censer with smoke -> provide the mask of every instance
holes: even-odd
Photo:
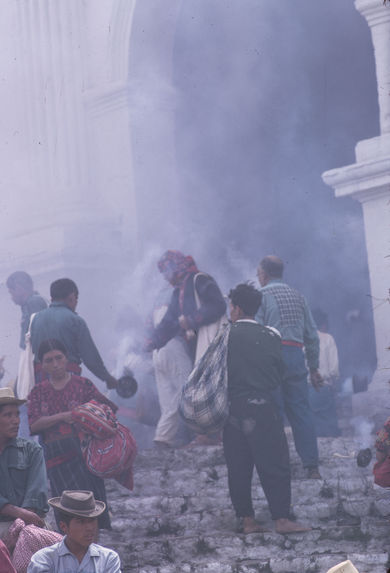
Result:
[[[365,448],[360,450],[359,451],[356,459],[358,467],[367,467],[371,461],[372,457],[372,452],[370,448]]]
[[[138,384],[131,369],[124,367],[122,376],[118,379],[118,383],[116,388],[117,394],[121,397],[126,399],[130,398],[136,394],[138,388]]]

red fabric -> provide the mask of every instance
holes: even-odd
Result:
[[[304,345],[303,344],[296,341],[286,340],[282,340],[282,345],[289,346],[297,347],[299,348],[303,348]]]
[[[186,256],[179,251],[171,250],[167,250],[158,262],[158,267],[161,273],[169,272],[173,274],[170,280],[171,284],[175,286],[182,286],[189,274],[199,272],[192,256]]]
[[[137,450],[136,443],[129,429],[118,422],[118,425],[115,436],[105,439],[100,439],[85,435],[80,435],[81,447],[86,465],[89,471],[95,475],[102,478],[114,478],[125,487],[130,490],[133,490],[133,465]]]
[[[74,421],[77,429],[95,437],[101,439],[108,438],[114,436],[117,428],[117,421],[110,407],[105,404],[99,404],[94,400],[91,401],[76,407],[72,412],[72,418]]]
[[[65,454],[50,458],[51,459],[46,459],[46,465],[47,469],[50,469],[54,467],[62,464],[73,459],[75,456],[75,452],[73,451],[69,451]]]
[[[85,378],[73,375],[70,380],[62,390],[55,390],[49,381],[45,380],[33,388],[29,396],[28,413],[29,425],[44,416],[48,416],[63,412],[71,411],[81,404],[94,400],[103,404],[107,404],[115,413],[118,407],[97,390],[92,382]],[[67,423],[59,423],[42,432],[43,441],[48,442],[60,439],[64,437],[74,435],[72,425]]]
[[[382,487],[390,487],[390,458],[388,455],[383,462],[376,462],[373,468],[374,482],[378,485]]]
[[[16,571],[13,565],[12,564],[9,552],[5,544],[0,539],[0,569],[1,573],[16,573]]]
[[[385,423],[382,429],[377,432],[377,436],[375,444],[375,447],[377,450],[385,453],[390,452],[390,418],[388,418]]]
[[[42,548],[50,546],[62,540],[63,536],[56,532],[40,528],[34,525],[25,525],[24,521],[20,519],[16,519],[10,528],[5,539],[6,545],[13,550],[12,563],[18,573],[26,573],[31,559],[32,555]],[[1,573],[6,573],[8,570],[1,568]],[[10,569],[11,572],[15,569]]]

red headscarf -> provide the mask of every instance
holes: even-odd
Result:
[[[181,286],[186,280],[189,274],[199,272],[192,256],[186,256],[179,251],[173,250],[167,250],[158,262],[158,267],[161,273],[167,273],[169,276],[169,282],[174,286]]]

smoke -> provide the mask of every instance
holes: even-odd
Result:
[[[338,342],[343,376],[375,369],[375,349],[363,222],[360,204],[351,199],[337,199],[320,178],[325,170],[354,162],[354,147],[357,141],[376,135],[379,131],[376,86],[373,53],[368,25],[349,0],[309,3],[302,0],[273,2],[212,0],[184,3],[177,31],[175,58],[175,85],[177,90],[176,137],[183,217],[182,235],[189,238],[188,249],[197,251],[203,267],[212,273],[225,290],[244,279],[253,279],[258,261],[266,254],[275,253],[285,260],[287,281],[304,293],[313,308],[320,306],[329,314],[330,329]],[[352,326],[346,315],[356,307],[360,312],[360,320]]]
[[[349,198],[337,199],[321,179],[322,171],[353,162],[355,142],[378,134],[378,113],[374,61],[369,28],[350,0],[335,0],[309,4],[305,0],[270,2],[254,0],[205,0],[183,2],[177,23],[173,59],[173,81],[168,93],[175,104],[174,112],[157,109],[144,124],[145,133],[164,130],[164,120],[174,122],[177,190],[165,188],[166,156],[153,144],[136,165],[139,199],[144,230],[140,263],[127,279],[122,298],[141,315],[152,308],[158,274],[155,264],[160,254],[168,248],[179,249],[194,256],[199,268],[215,277],[224,293],[243,280],[256,280],[256,268],[263,255],[274,253],[282,257],[286,264],[286,280],[305,294],[312,308],[321,307],[329,314],[330,330],[338,342],[342,377],[371,373],[375,367],[375,349],[363,222],[360,204]],[[167,93],[167,80],[153,71],[154,93]],[[139,83],[138,100],[148,99],[150,72]],[[359,318],[352,322],[348,317],[351,309],[358,309]]]
[[[374,423],[369,421],[361,416],[357,416],[351,420],[351,424],[354,429],[354,438],[358,445],[360,449],[371,448],[373,444],[373,440],[372,433],[374,429]]]
[[[162,288],[166,287],[155,265],[164,250],[176,248],[193,255],[200,269],[213,275],[224,293],[243,280],[256,280],[256,268],[263,255],[275,253],[286,262],[286,280],[306,295],[312,308],[320,306],[329,314],[330,329],[339,346],[342,376],[371,372],[376,365],[363,220],[360,205],[351,199],[337,199],[321,179],[322,171],[353,162],[356,142],[379,134],[374,58],[368,26],[350,0],[311,2],[304,0],[187,0],[181,4],[172,56],[173,78],[160,71],[156,39],[148,38],[148,30],[133,30],[141,45],[131,47],[148,53],[148,62],[154,62],[131,77],[130,133],[133,154],[131,166],[140,226],[138,261],[113,278],[112,309],[117,318],[115,333],[103,331],[98,347],[119,372],[130,355],[139,355],[144,325]],[[22,82],[15,67],[18,43],[16,16],[2,19],[3,38],[12,37],[0,54],[5,92],[1,124],[3,128],[3,163],[14,167],[4,170],[0,207],[4,216],[3,237],[13,229],[16,220],[26,219],[24,228],[35,223],[30,204],[41,211],[55,203],[57,195],[53,194],[44,201],[43,196],[25,192],[29,182],[27,132],[23,117]],[[33,271],[38,252],[44,261],[45,244],[38,246],[21,236],[15,249],[5,254],[11,261],[18,249],[30,256]],[[161,34],[161,46],[166,40],[166,29],[156,24],[154,6],[165,11],[165,2],[150,2],[149,14],[153,35]],[[98,315],[100,291],[82,314],[97,332],[90,315]],[[75,249],[86,241],[87,230],[80,228],[76,238],[69,232],[69,240]],[[16,311],[6,300],[7,323],[17,321]],[[133,204],[130,200],[115,208],[124,213],[132,212]],[[103,219],[101,237],[117,233],[117,229],[104,229]],[[100,314],[96,321],[106,330]],[[92,33],[96,21],[87,23]],[[357,319],[348,319],[356,308]],[[38,289],[47,293],[47,283]],[[5,2],[14,13],[11,0]],[[146,12],[147,2],[139,3]]]

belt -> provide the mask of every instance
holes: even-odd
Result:
[[[304,347],[303,343],[297,342],[298,341],[286,340],[282,340],[282,345],[288,346],[299,347],[297,348],[302,348]]]

